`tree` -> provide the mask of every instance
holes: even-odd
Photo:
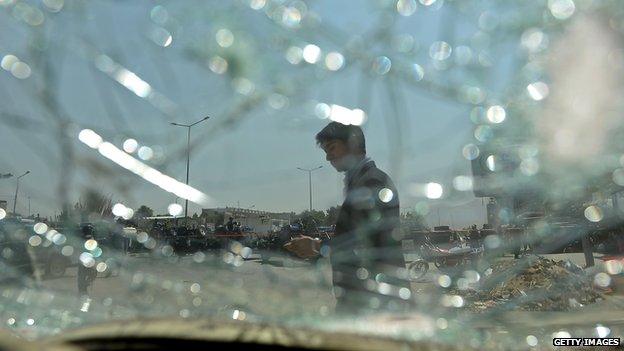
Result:
[[[202,210],[202,213],[200,214],[200,218],[204,218],[206,223],[213,223],[216,225],[221,225],[225,222],[224,213],[219,211],[211,210]]]
[[[295,221],[300,221],[303,225],[304,232],[311,232],[315,230],[319,225],[324,224],[326,219],[326,215],[324,211],[320,211],[316,210],[310,211],[306,210],[295,216]]]
[[[336,224],[339,212],[340,212],[341,206],[332,206],[325,212],[327,212],[324,224],[330,226],[328,225],[332,225]]]
[[[91,189],[87,189],[83,196],[75,203],[73,213],[66,213],[63,211],[61,215],[64,219],[74,216],[78,216],[78,218],[74,218],[74,220],[89,221],[93,219],[110,218],[112,217],[112,196],[106,196],[95,190]]]
[[[137,210],[135,213],[135,217],[140,218],[148,217],[152,217],[154,212],[153,211],[152,209],[145,205],[141,205]]]

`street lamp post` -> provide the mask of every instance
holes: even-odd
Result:
[[[18,193],[19,187],[19,179],[29,174],[30,172],[31,171],[26,171],[25,173],[21,175],[16,178],[16,187],[14,199],[13,208],[13,214],[17,213],[16,212],[16,206]]]
[[[210,118],[211,117],[207,116],[202,119],[189,125],[172,122],[171,121],[171,125],[183,127],[187,127],[187,154],[186,175],[186,185],[190,184],[189,183],[190,156],[190,143],[191,127],[200,123]],[[185,199],[185,218],[189,217],[188,216],[188,199]]]
[[[315,168],[310,169],[306,169],[298,167],[296,168],[302,171],[308,172],[309,180],[309,201],[310,211],[312,211],[312,194],[311,177],[311,173],[314,171],[319,169],[323,167],[324,166],[320,166]]]

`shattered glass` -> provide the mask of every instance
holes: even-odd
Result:
[[[375,0],[356,2],[285,0],[114,2],[46,0],[0,0],[0,272],[0,323],[8,333],[36,342],[89,339],[104,327],[126,336],[141,335],[141,330],[183,337],[173,326],[181,321],[201,331],[242,327],[240,339],[218,336],[229,343],[247,340],[291,346],[380,349],[385,341],[434,349],[506,349],[551,348],[556,337],[620,337],[622,333],[624,248],[624,126],[622,122],[624,83],[624,5],[616,0],[461,1],[457,0]],[[393,180],[388,185],[348,190],[353,173],[341,173],[314,136],[331,122],[363,129],[367,156]],[[388,225],[384,206],[400,206],[400,214],[382,241],[366,235]],[[292,239],[310,236],[311,258],[295,254]],[[365,223],[347,235],[335,235],[345,217]],[[270,338],[252,328],[277,327]],[[345,201],[353,203],[353,212],[344,212]]]

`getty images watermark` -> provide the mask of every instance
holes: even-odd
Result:
[[[591,346],[620,346],[620,338],[577,338],[567,337],[565,338],[553,338],[553,346],[576,346],[580,347]]]

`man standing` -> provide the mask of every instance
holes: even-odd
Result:
[[[319,240],[304,236],[294,239],[285,245],[286,249],[303,258],[311,258],[329,251],[332,266],[334,290],[337,300],[337,312],[341,313],[383,308],[400,309],[410,294],[407,283],[402,279],[399,268],[405,268],[401,247],[399,207],[399,199],[397,191],[390,177],[378,168],[372,160],[366,156],[366,148],[364,134],[359,126],[331,122],[316,135],[317,144],[326,152],[326,158],[337,171],[345,173],[345,198],[336,221],[334,238],[324,244]]]
[[[92,285],[94,281],[97,276],[97,272],[95,267],[87,267],[84,262],[80,261],[78,264],[77,281],[78,290],[80,297],[88,297],[89,289]],[[80,226],[80,231],[85,241],[91,239],[95,239],[95,230],[92,224],[84,224]]]
[[[233,232],[234,230],[234,221],[233,217],[229,217],[228,221],[226,225],[226,231],[229,232]]]

